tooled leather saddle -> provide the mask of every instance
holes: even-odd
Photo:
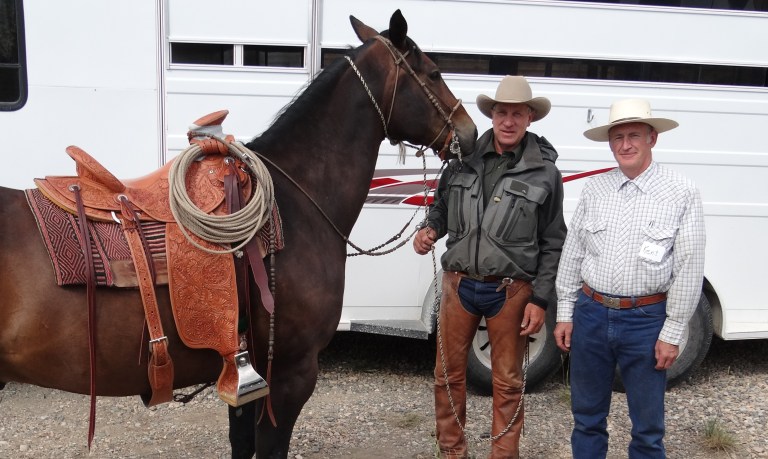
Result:
[[[49,176],[35,181],[39,191],[54,204],[84,221],[115,222],[120,225],[131,255],[133,270],[122,268],[118,270],[123,279],[115,285],[138,286],[141,293],[150,339],[149,379],[152,390],[151,397],[142,397],[149,407],[173,399],[173,364],[160,320],[154,286],[167,280],[176,327],[184,344],[192,348],[211,348],[219,352],[225,363],[217,383],[218,395],[230,405],[237,406],[269,393],[266,382],[252,369],[244,338],[238,329],[239,316],[243,314],[243,293],[238,298],[238,275],[235,258],[229,253],[207,253],[192,243],[214,250],[218,246],[180,229],[170,208],[169,170],[173,160],[151,174],[137,179],[119,180],[90,155],[74,145],[66,150],[76,163],[77,176]],[[222,136],[221,125],[228,112],[223,110],[198,119],[189,130],[190,142],[200,146],[202,155],[188,167],[184,178],[188,196],[197,208],[208,214],[221,215],[236,212],[252,195],[255,181],[239,158],[228,155],[227,143],[235,141],[233,136]],[[267,225],[248,245],[245,251],[258,286],[263,306],[271,313],[274,304],[267,284],[263,258],[268,249],[268,234],[272,234],[273,251],[282,248],[282,237],[274,237],[280,228],[279,215],[275,206]],[[165,253],[150,252],[142,229],[142,222],[165,223]],[[81,221],[86,240],[90,237],[87,227]],[[198,136],[198,132],[213,132],[218,135]],[[236,183],[235,191],[226,187]]]

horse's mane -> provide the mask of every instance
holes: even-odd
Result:
[[[314,79],[310,80],[297,94],[290,102],[279,111],[270,127],[259,136],[246,145],[252,149],[258,150],[259,146],[284,138],[288,129],[293,129],[297,126],[307,122],[307,114],[312,112],[314,108],[328,103],[341,73],[345,71],[348,65],[347,60],[343,56],[336,59],[330,64],[319,72]],[[344,54],[354,59],[357,54],[357,49],[350,49]]]
[[[348,68],[347,60],[341,55],[321,71],[300,90],[290,103],[289,103],[279,111],[270,127],[259,136],[252,139],[246,146],[253,150],[258,151],[262,145],[269,144],[285,138],[291,130],[308,122],[307,114],[312,113],[315,107],[326,105],[330,103],[330,98],[342,72]],[[421,61],[421,51],[418,47],[410,38],[406,38],[408,48],[417,58],[413,69],[418,72]],[[348,49],[344,55],[354,60],[361,48]],[[387,30],[380,34],[388,38],[389,34]]]

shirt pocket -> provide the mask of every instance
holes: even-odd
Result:
[[[500,201],[489,205],[487,211],[491,217],[491,223],[488,231],[490,236],[498,245],[531,245],[537,238],[538,214],[538,207],[545,201],[548,194],[546,189],[525,183],[518,180],[512,179],[502,185]]]
[[[598,257],[602,254],[606,240],[607,221],[600,219],[593,219],[591,220],[586,220],[583,225],[583,238],[587,253],[594,257]]]
[[[463,238],[467,233],[469,228],[468,221],[470,212],[472,187],[474,183],[477,179],[477,175],[465,174],[459,174],[455,175],[451,181],[448,190],[447,229],[449,236],[456,238]]]
[[[659,261],[655,261],[645,257],[640,257],[640,259],[646,263],[653,264],[663,263],[673,248],[675,238],[678,228],[671,225],[655,225],[643,228],[643,238],[644,242],[663,248],[664,252]]]

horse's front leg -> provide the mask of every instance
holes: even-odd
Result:
[[[258,399],[238,407],[228,406],[229,430],[229,438],[232,454],[232,459],[249,459],[253,457],[256,451],[256,425],[259,409],[262,405]]]
[[[277,426],[273,426],[265,407],[263,415],[258,409],[255,415],[257,419],[261,416],[261,420],[256,427],[256,437],[257,459],[274,459],[287,458],[292,434],[296,421],[304,405],[308,401],[314,390],[317,381],[318,369],[317,350],[311,350],[299,358],[294,359],[285,359],[291,361],[273,368],[273,377],[270,386],[270,399]],[[259,404],[260,410],[263,404]]]

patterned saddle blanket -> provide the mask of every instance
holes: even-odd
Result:
[[[34,216],[51,261],[58,285],[86,285],[85,259],[81,249],[81,237],[76,216],[61,208],[41,193],[39,189],[30,189],[25,191],[30,208]],[[101,221],[89,220],[87,224],[91,235],[91,251],[94,263],[96,285],[104,287],[138,287],[138,281],[128,245],[120,225],[113,221]],[[157,285],[168,285],[168,274],[166,243],[166,223],[157,221],[142,221],[141,225],[155,266]],[[275,206],[272,219],[258,234],[260,244],[265,250],[268,246],[271,221],[279,222],[278,210]],[[276,225],[276,247],[279,251],[283,246],[282,229],[280,225]]]

